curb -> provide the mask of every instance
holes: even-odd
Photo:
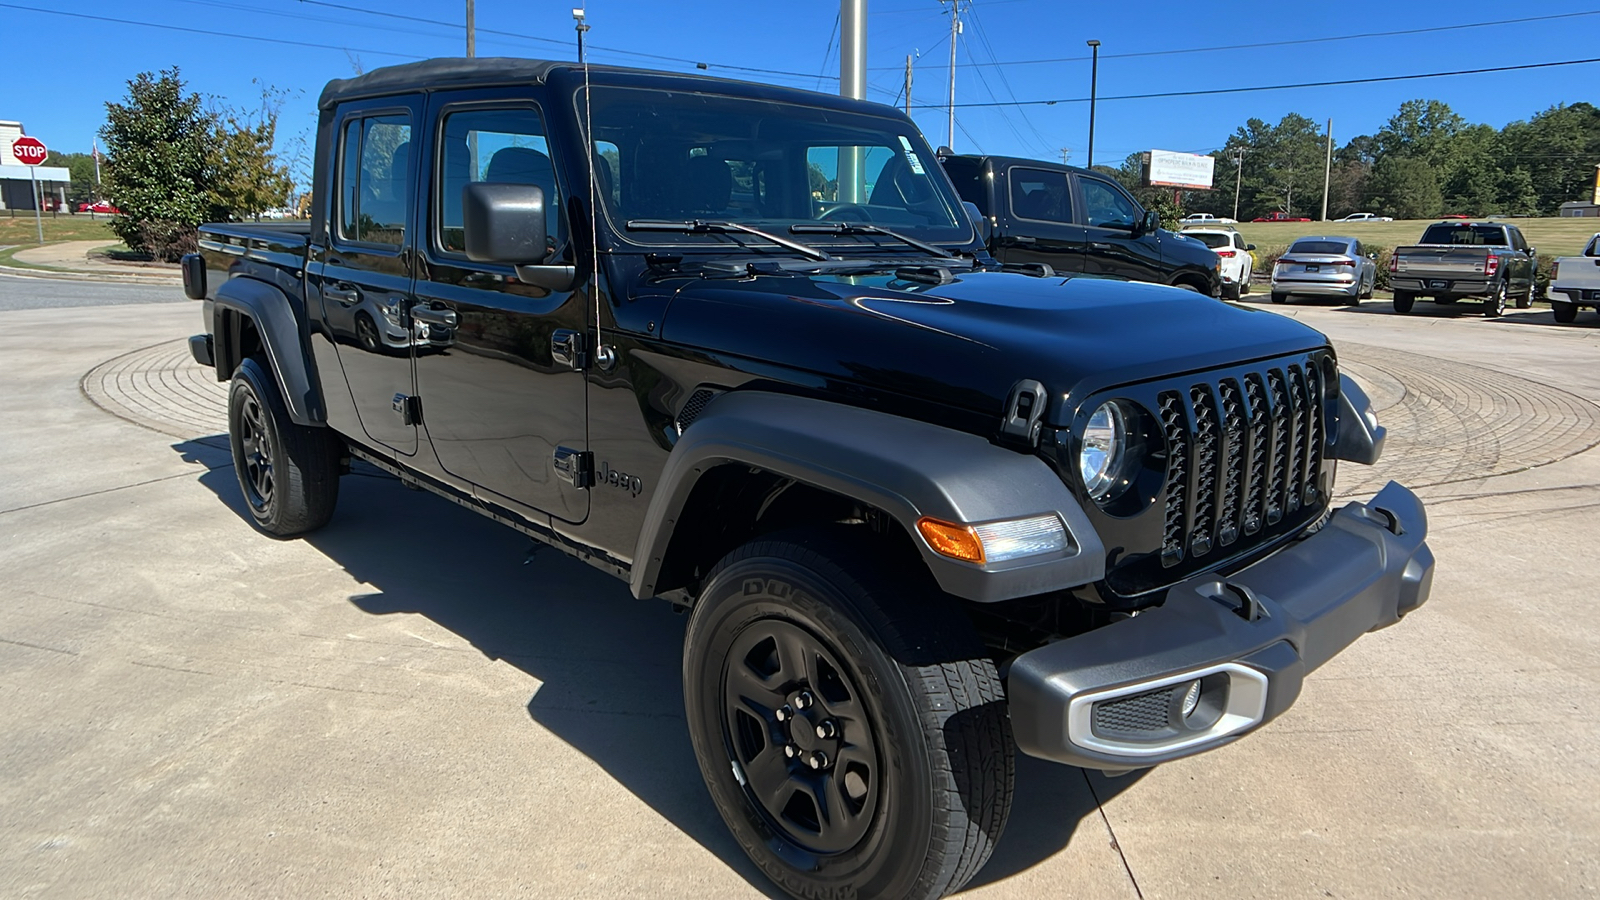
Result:
[[[146,275],[139,275],[116,273],[95,273],[27,268],[0,264],[0,274],[21,278],[33,278],[51,280],[134,284],[148,284],[154,286],[182,286],[181,276],[175,277],[166,273]]]

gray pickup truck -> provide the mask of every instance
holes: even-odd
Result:
[[[1451,222],[1434,223],[1426,229],[1419,244],[1396,248],[1389,265],[1394,308],[1398,313],[1409,313],[1419,295],[1447,304],[1470,298],[1481,302],[1485,317],[1497,317],[1504,312],[1508,296],[1515,298],[1516,308],[1530,308],[1535,291],[1535,248],[1529,246],[1516,226],[1499,223]]]

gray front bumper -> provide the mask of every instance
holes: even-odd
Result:
[[[1083,767],[1112,769],[1145,767],[1212,749],[1240,737],[1288,709],[1298,697],[1304,677],[1367,632],[1391,625],[1428,599],[1434,559],[1426,543],[1426,515],[1416,495],[1392,481],[1367,503],[1352,503],[1337,511],[1320,531],[1230,576],[1202,575],[1170,588],[1165,604],[1120,622],[1027,652],[1014,660],[1007,677],[1010,711],[1018,748],[1030,755]],[[1185,687],[1201,682],[1197,712],[1187,719],[1180,708]]]

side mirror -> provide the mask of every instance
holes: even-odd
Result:
[[[961,205],[967,214],[980,241],[987,244],[991,236],[990,231],[990,223],[976,204],[970,201],[963,201]]]
[[[1370,252],[1370,250],[1367,254],[1367,258],[1371,260],[1375,260],[1379,257],[1376,252]]]
[[[1248,251],[1255,251],[1258,247],[1253,243],[1251,244],[1247,244],[1245,248]]]
[[[463,217],[465,250],[469,259],[476,262],[531,264],[542,263],[548,254],[544,191],[537,185],[478,182],[469,184],[463,188]]]
[[[1532,247],[1530,246],[1527,251],[1529,257],[1537,255],[1537,251],[1536,247]]]
[[[1136,221],[1131,231],[1131,236],[1135,238],[1154,232],[1159,228],[1160,222],[1158,215],[1153,211],[1145,211],[1140,219]]]

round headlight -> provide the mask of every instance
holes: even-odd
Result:
[[[1098,407],[1091,415],[1084,431],[1079,457],[1080,474],[1089,496],[1097,501],[1107,498],[1117,485],[1126,443],[1126,426],[1120,405],[1115,401],[1109,401]]]

